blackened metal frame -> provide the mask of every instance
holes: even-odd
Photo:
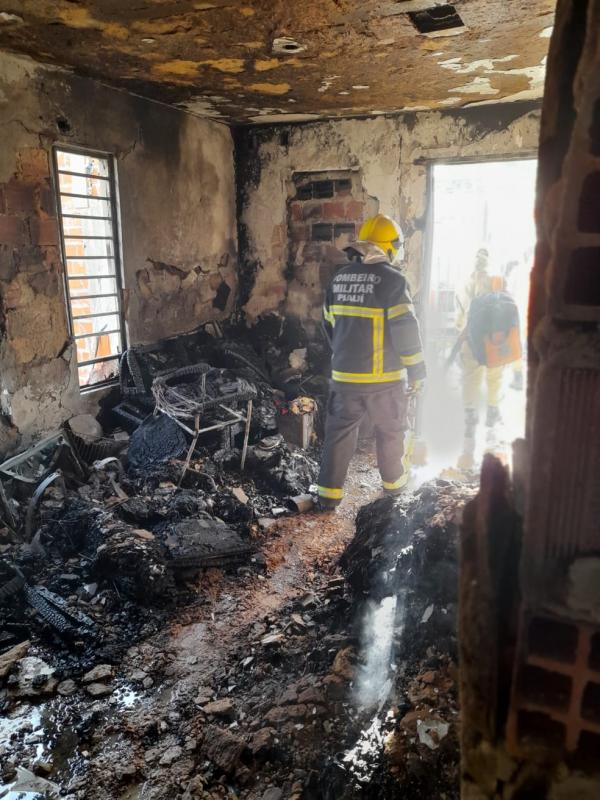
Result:
[[[240,462],[240,470],[244,470],[247,454],[253,405],[253,399],[247,399],[246,413],[245,415],[221,403],[217,403],[218,407],[231,415],[232,419],[224,420],[204,428],[200,428],[200,414],[196,414],[194,418],[194,428],[192,429],[175,416],[162,409],[156,409],[160,412],[169,417],[180,427],[192,437],[192,442],[188,451],[180,479],[179,487],[189,466],[193,454],[196,448],[199,436],[202,434],[216,430],[223,430],[237,423],[241,422],[245,423],[244,438]]]

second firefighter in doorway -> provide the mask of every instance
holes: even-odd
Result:
[[[401,492],[409,477],[404,448],[409,397],[420,390],[426,374],[419,329],[405,279],[392,264],[403,258],[403,238],[399,225],[380,213],[363,224],[357,241],[344,249],[349,261],[337,268],[326,294],[324,305],[324,325],[332,350],[332,377],[318,490],[321,509],[332,509],[341,501],[349,462],[356,449],[359,426],[367,414],[375,430],[377,459],[384,490],[393,494]]]
[[[488,271],[488,251],[483,248],[477,252],[475,268],[466,290],[462,317],[458,325],[463,329],[457,342],[460,347],[460,358],[463,376],[463,392],[465,419],[465,430],[463,450],[457,466],[462,469],[472,469],[475,463],[476,432],[479,420],[479,408],[481,384],[485,380],[487,405],[485,421],[487,432],[486,436],[488,449],[497,444],[497,430],[502,420],[500,409],[505,365],[518,361],[521,355],[518,309],[513,298],[505,289],[505,282],[501,277],[490,275]]]

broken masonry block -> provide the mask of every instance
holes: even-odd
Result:
[[[44,218],[37,216],[28,218],[31,243],[38,246],[50,246],[57,245],[59,240],[58,221],[54,218]]]
[[[227,774],[237,773],[240,769],[245,772],[246,766],[251,762],[252,754],[246,742],[240,737],[215,725],[207,725],[204,731],[204,738],[201,747],[202,754]]]
[[[0,214],[0,240],[3,244],[15,247],[22,247],[29,242],[29,233],[25,221],[19,217],[14,215]],[[7,303],[6,297],[4,302]]]

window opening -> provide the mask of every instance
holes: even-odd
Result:
[[[114,167],[112,157],[89,151],[61,148],[54,148],[56,185],[68,309],[71,332],[75,342],[79,384],[81,391],[115,381],[118,374],[119,357],[125,346],[125,330],[121,300],[121,279]]]

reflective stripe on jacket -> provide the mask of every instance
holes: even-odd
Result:
[[[335,382],[357,386],[378,385],[405,379],[407,372],[410,382],[426,377],[419,329],[405,279],[399,271],[381,259],[350,262],[337,268],[325,297],[324,310],[325,330],[332,347],[332,378]]]

